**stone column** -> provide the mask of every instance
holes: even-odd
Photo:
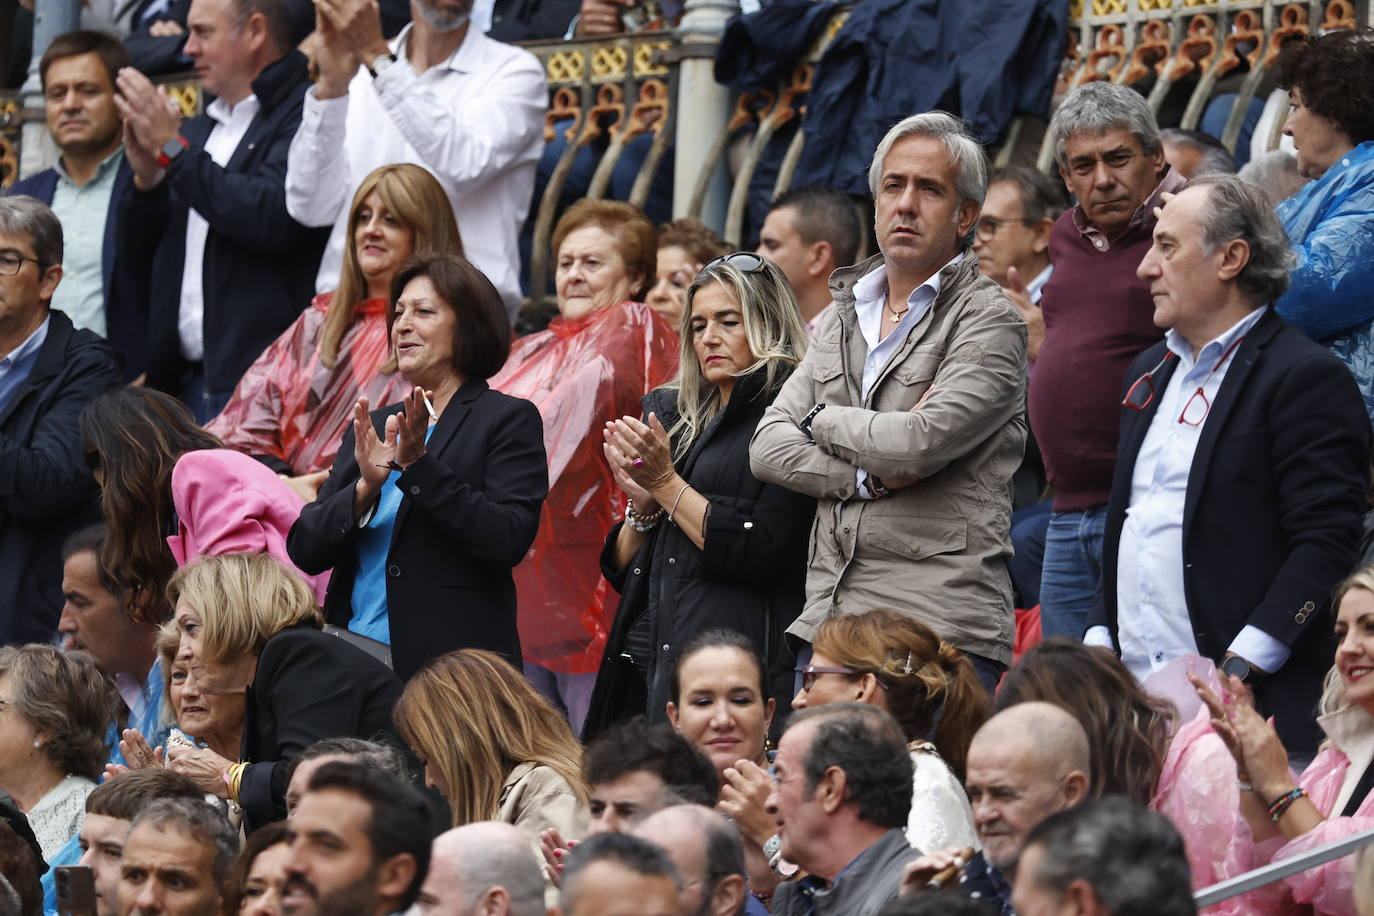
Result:
[[[713,74],[713,56],[699,56],[692,52],[718,43],[728,19],[739,12],[738,0],[687,0],[679,31],[681,44],[689,53],[679,64],[677,106],[677,127],[675,133],[674,218],[685,215],[697,182],[715,140],[731,112],[731,90],[715,82]],[[728,195],[727,171],[721,164],[717,168],[717,173],[704,202],[701,217],[706,224],[718,230],[722,229]]]

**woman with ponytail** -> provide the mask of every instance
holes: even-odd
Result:
[[[840,701],[857,701],[879,706],[894,716],[906,735],[914,769],[914,789],[906,836],[914,848],[925,850],[978,845],[971,811],[962,783],[967,752],[972,737],[986,717],[989,698],[970,663],[956,648],[910,617],[890,611],[878,610],[834,617],[822,625],[814,642],[811,663],[798,669],[802,684],[791,704],[795,710]]]

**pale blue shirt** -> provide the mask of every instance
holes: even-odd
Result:
[[[883,322],[891,320],[886,305],[888,288],[885,264],[881,264],[857,281],[853,288],[858,325],[866,343],[868,352],[864,362],[862,384],[862,396],[866,405],[882,371],[913,329],[928,312],[938,295],[941,287],[940,273],[944,268],[959,261],[962,256],[961,252],[912,292],[906,301],[909,307],[886,338],[880,338]],[[856,495],[865,499],[873,498],[864,484],[869,475],[863,468],[856,471],[857,488]]]
[[[1043,288],[1052,276],[1054,269],[1053,264],[1046,266],[1044,269],[1026,284],[1026,291],[1032,304],[1038,305],[1043,295]]]
[[[57,177],[51,208],[62,224],[64,240],[63,276],[52,298],[51,305],[67,314],[75,327],[88,329],[101,336],[107,336],[103,266],[106,226],[112,194],[123,152],[121,147],[100,163],[94,176],[83,185],[73,183],[60,160],[55,168]]]
[[[4,410],[19,388],[28,377],[36,363],[40,351],[46,339],[51,318],[45,317],[39,327],[15,349],[0,359],[0,411]]]
[[[1233,347],[1265,313],[1260,307],[1202,348],[1195,360],[1191,345],[1174,329],[1166,333],[1166,345],[1180,362],[1162,391],[1157,392],[1159,403],[1136,459],[1131,484],[1131,497],[1121,534],[1117,562],[1118,639],[1123,662],[1139,681],[1175,658],[1198,653],[1186,600],[1183,553],[1183,519],[1189,476],[1198,442],[1218,393],[1239,346]],[[1231,643],[1228,650],[1272,674],[1286,662],[1291,650],[1286,645],[1260,629],[1246,625]],[[1108,629],[1099,625],[1085,635],[1086,643],[1111,646]],[[1197,426],[1181,420],[1185,412],[1189,421],[1202,420]]]

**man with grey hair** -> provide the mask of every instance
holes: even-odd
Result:
[[[509,824],[494,822],[477,822],[449,830],[433,841],[429,869],[416,901],[410,912],[414,916],[545,916],[543,875],[524,834]]]
[[[1119,648],[1123,662],[1141,680],[1176,657],[1201,653],[1250,686],[1264,715],[1276,715],[1278,730],[1290,752],[1315,752],[1318,731],[1312,715],[1330,659],[1329,595],[1355,563],[1370,464],[1371,432],[1355,380],[1342,362],[1277,316],[1270,305],[1286,290],[1292,258],[1286,236],[1264,193],[1235,176],[1207,175],[1195,179],[1164,204],[1139,271],[1153,298],[1153,322],[1167,330],[1166,339],[1138,356],[1122,385],[1120,457],[1112,484],[1105,534],[1105,601],[1087,641]]]
[[[1049,132],[1061,177],[1078,202],[1057,221],[1051,234],[1049,255],[1056,268],[1041,296],[1044,337],[1029,385],[1029,418],[1055,498],[1046,536],[1040,594],[1043,635],[1081,638],[1102,591],[1102,538],[1118,433],[1119,384],[1133,358],[1160,339],[1160,330],[1151,322],[1147,284],[1136,276],[1136,269],[1149,246],[1155,208],[1166,192],[1177,191],[1185,180],[1166,164],[1158,126],[1145,99],[1128,87],[1098,81],[1080,86],[1068,95],[1053,116]]]
[[[677,916],[677,895],[682,882],[672,862],[662,849],[646,840],[626,833],[603,833],[589,838],[575,848],[569,856],[559,908],[555,913],[564,916]]]
[[[1236,174],[1237,167],[1233,156],[1218,139],[1202,131],[1179,128],[1161,129],[1160,135],[1167,162],[1184,177],[1188,179],[1204,174]]]
[[[49,306],[63,275],[63,231],[56,215],[45,205],[30,196],[0,198],[0,481],[0,601],[0,645],[51,641],[62,609],[62,544],[75,530],[99,520],[96,484],[84,460],[77,419],[87,402],[120,383],[119,357],[108,343],[87,329],[76,329],[64,313]]]
[[[1091,801],[1055,814],[1038,824],[1028,837],[1016,875],[1013,904],[1018,916],[1043,916],[1068,911],[1089,916],[1195,916],[1197,908],[1193,897],[1190,866],[1183,838],[1167,818],[1120,796]]]
[[[647,817],[632,829],[631,833],[656,844],[666,851],[683,882],[678,893],[678,916],[745,916],[748,903],[758,908],[756,912],[765,914],[769,911],[750,895],[739,831],[716,812],[702,805],[679,804],[665,808]]]
[[[805,608],[788,633],[810,643],[822,623],[832,615],[886,607],[909,613],[965,652],[990,688],[1010,660],[1012,633],[1011,588],[1007,568],[1011,503],[1009,481],[1022,456],[1026,433],[1024,414],[1026,327],[997,284],[979,273],[977,258],[968,251],[986,190],[987,159],[962,122],[944,112],[928,112],[902,120],[879,142],[869,173],[879,254],[833,274],[830,283],[836,309],[821,322],[803,362],[768,409],[750,445],[751,466],[756,477],[817,497]]]
[[[238,834],[221,812],[200,800],[169,798],[152,802],[134,820],[123,848],[118,889],[120,916],[214,916],[219,912],[220,901],[229,870],[239,851]]]

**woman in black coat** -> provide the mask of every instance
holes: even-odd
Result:
[[[389,648],[395,672],[406,680],[429,659],[460,648],[481,648],[501,653],[519,667],[521,660],[512,569],[523,559],[535,535],[548,486],[542,421],[534,404],[490,390],[484,381],[502,367],[509,349],[509,324],[505,308],[491,283],[467,261],[455,256],[428,256],[415,259],[394,279],[390,332],[400,371],[417,387],[402,403],[369,414],[366,398],[360,400],[329,477],[315,503],[307,505],[288,536],[288,553],[302,570],[315,573],[334,568],[324,608],[328,622]]]
[[[782,637],[803,606],[807,540],[816,505],[813,498],[756,479],[750,471],[748,445],[758,421],[804,353],[807,336],[795,299],[782,272],[768,260],[750,253],[735,253],[705,266],[688,290],[681,326],[682,354],[678,379],[643,398],[647,423],[627,416],[606,426],[604,453],[629,503],[626,521],[612,529],[602,556],[602,571],[622,595],[594,693],[583,739],[618,720],[642,713],[654,721],[664,720],[676,651],[695,635],[718,627],[743,633],[764,651],[774,693],[790,697],[793,659]]]

